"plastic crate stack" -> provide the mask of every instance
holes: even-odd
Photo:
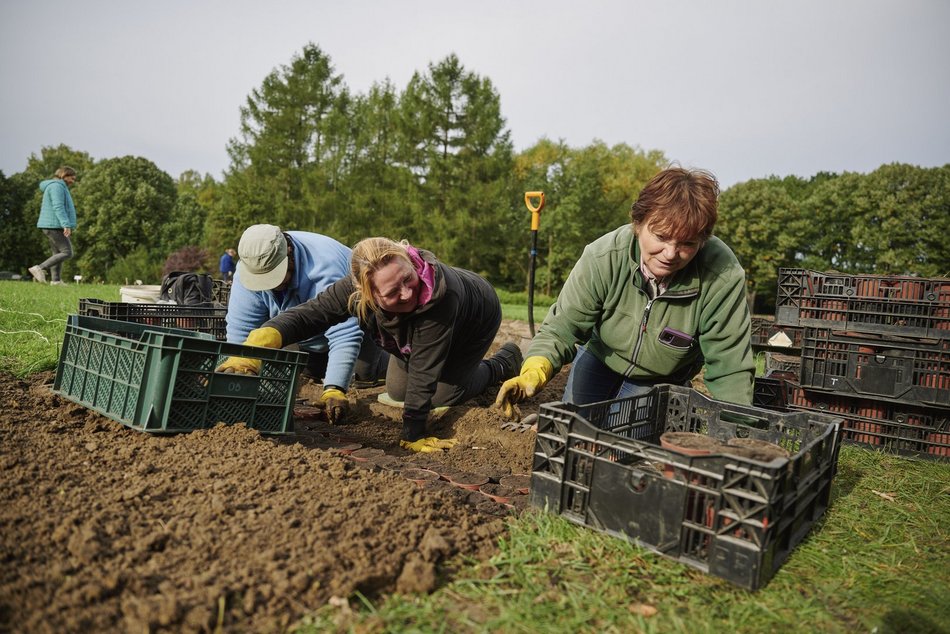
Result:
[[[774,317],[764,316],[753,316],[751,324],[751,335],[753,352],[757,355],[764,354],[765,360],[765,369],[768,374],[793,379],[797,379],[800,368],[800,357],[802,346],[803,328],[795,326],[781,326],[776,323]]]
[[[226,310],[228,305],[231,287],[231,284],[214,278],[212,286],[212,300],[216,305],[220,305]]]
[[[832,413],[845,419],[844,441],[912,457],[950,459],[950,278],[854,275],[796,269],[780,269],[776,313],[776,325],[803,327],[799,379],[770,375],[756,380],[756,404],[763,407]]]
[[[221,341],[226,340],[226,320],[227,308],[215,302],[212,306],[196,306],[172,304],[117,302],[109,302],[93,298],[84,298],[79,300],[79,315],[124,321],[145,325],[181,329],[210,335]]]

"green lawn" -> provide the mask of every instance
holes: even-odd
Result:
[[[323,607],[298,629],[302,632],[704,632],[947,632],[950,614],[950,464],[899,458],[850,446],[842,448],[829,511],[764,589],[751,593],[611,537],[546,514],[530,513],[510,520],[508,533],[501,536],[500,553],[487,563],[459,561],[453,579],[429,596],[392,596],[375,602],[356,595],[348,604]],[[23,282],[0,282],[0,370],[21,376],[55,367],[67,314],[76,312],[80,296],[119,301],[118,286],[73,285],[53,287]]]
[[[39,371],[55,369],[65,330],[66,316],[78,312],[79,298],[95,298],[116,302],[121,301],[119,286],[107,285],[73,284],[53,286],[21,281],[0,281],[0,370],[20,377]]]

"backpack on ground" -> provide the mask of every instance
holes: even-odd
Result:
[[[160,291],[160,301],[173,301],[180,305],[200,306],[211,307],[213,299],[212,291],[213,287],[213,279],[209,274],[177,271],[168,273],[163,279]]]

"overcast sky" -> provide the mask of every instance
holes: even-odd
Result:
[[[795,2],[680,0],[411,0],[123,1],[0,0],[0,169],[8,176],[25,169],[29,155],[62,143],[100,159],[128,155],[143,156],[174,177],[191,168],[219,179],[228,166],[227,141],[238,134],[240,106],[271,70],[287,64],[310,41],[326,53],[351,90],[361,93],[388,77],[400,91],[413,74],[455,52],[466,69],[494,82],[516,151],[527,148],[544,136],[580,148],[595,140],[661,150],[669,159],[715,172],[724,187],[752,178],[850,171],[869,172],[885,163],[902,162],[928,167],[950,163],[950,0],[799,0]]]

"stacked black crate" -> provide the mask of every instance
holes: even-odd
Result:
[[[845,418],[844,441],[909,456],[950,459],[950,278],[854,275],[796,269],[780,269],[775,325],[803,328],[799,378],[782,386],[787,409],[834,413]],[[765,388],[757,383],[757,398]]]
[[[751,340],[753,352],[756,356],[764,355],[764,364],[765,374],[788,378],[797,379],[800,368],[800,358],[802,347],[803,328],[796,326],[778,325],[773,316],[753,316],[751,324]]]
[[[212,298],[213,304],[217,307],[222,307],[226,310],[228,306],[231,287],[231,283],[215,279],[212,285]]]
[[[787,402],[788,387],[787,382],[797,382],[800,370],[803,330],[800,326],[779,326],[773,316],[756,315],[751,318],[751,343],[753,352],[757,360],[763,360],[764,374],[756,378],[754,389],[754,405],[778,411],[788,411]]]
[[[157,326],[208,334],[220,341],[226,340],[226,323],[227,307],[216,302],[209,306],[180,305],[172,303],[109,302],[95,298],[80,298],[78,315],[151,326]]]

